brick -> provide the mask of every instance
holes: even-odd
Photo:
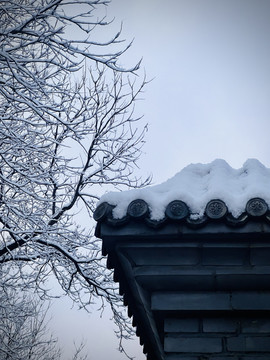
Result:
[[[255,355],[251,355],[241,356],[239,360],[269,360],[269,354],[267,355],[263,355],[259,356]]]
[[[178,275],[173,274],[170,270],[164,269],[160,270],[150,266],[148,267],[139,267],[134,269],[134,274],[137,280],[144,288],[157,290],[164,289],[164,290],[169,289],[169,290],[173,289],[176,291],[185,289],[185,291],[205,291],[213,289],[214,285],[214,278],[212,275],[196,274],[190,274],[189,271],[185,271],[185,274]]]
[[[261,292],[257,291],[257,292],[253,291],[255,292],[233,292],[231,301],[232,303],[232,308],[236,310],[270,310],[270,292]]]
[[[205,247],[202,251],[202,261],[203,265],[214,265],[218,266],[225,265],[231,265],[238,266],[242,265],[246,263],[248,259],[248,249],[246,248],[232,248],[228,247],[220,248],[215,248]]]
[[[238,274],[234,274],[233,268],[231,274],[216,274],[216,288],[221,291],[230,289],[236,291],[249,291],[270,290],[269,273],[263,274],[263,272],[259,273],[251,274],[253,273],[248,273],[248,270],[243,269],[242,273]]]
[[[232,333],[236,331],[238,326],[238,322],[236,319],[226,318],[205,318],[207,319],[203,319],[203,330],[204,332],[223,333]]]
[[[232,356],[228,355],[230,356],[222,355],[224,356],[211,356],[206,359],[209,360],[239,360],[239,357],[237,356]]]
[[[260,248],[251,248],[250,253],[250,259],[251,265],[259,265],[263,266],[266,265],[270,265],[270,248],[268,247],[262,247]]]
[[[143,248],[143,252],[141,248],[132,248],[128,249],[128,252],[137,266],[141,266],[146,265],[148,266],[153,265],[195,265],[199,263],[199,253],[196,247],[181,247],[161,248],[155,247],[157,248]]]
[[[227,347],[228,351],[250,352],[269,352],[269,360],[270,358],[270,336],[260,337],[257,336],[247,337],[240,336],[238,337],[227,338]]]
[[[177,292],[152,292],[152,310],[216,310],[231,310],[230,298],[230,294],[226,293],[195,292],[191,293]]]
[[[180,360],[178,359],[185,360],[200,360],[202,359],[197,356],[189,356],[181,355],[181,357],[180,359],[178,354],[165,354],[165,360]]]
[[[208,338],[185,337],[175,337],[169,336],[171,337],[165,337],[164,344],[164,348],[165,352],[169,352],[192,353],[217,353],[222,352],[222,339],[220,338],[206,337]]]
[[[260,337],[254,336],[252,337],[247,337],[246,340],[246,350],[249,351],[262,352],[266,352],[264,351],[270,352],[270,336]],[[269,353],[269,357],[270,359],[270,355]]]
[[[199,331],[199,320],[194,318],[183,318],[179,319],[173,318],[166,318],[164,322],[164,331],[167,332],[183,332],[187,333],[189,332],[193,333]]]
[[[261,318],[253,319],[255,318],[251,319],[243,319],[242,324],[242,332],[245,333],[270,333],[270,318]]]
[[[242,351],[242,352],[246,350],[246,345],[245,338],[243,337],[230,337],[232,338],[227,338],[227,350],[230,351]]]

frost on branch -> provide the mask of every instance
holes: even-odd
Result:
[[[31,360],[62,360],[61,350],[57,345],[57,339],[48,330],[48,325],[49,321],[47,317],[49,306],[44,306],[37,297],[27,291],[27,290],[19,292],[12,288],[7,289],[7,287],[2,288],[1,283],[0,292],[0,358],[4,360],[20,360],[24,359]],[[83,342],[77,347],[76,344],[71,360],[86,360],[88,357],[83,354],[84,343]],[[10,278],[1,272],[1,277],[5,276],[5,281],[9,282]]]
[[[16,286],[33,287],[43,295],[47,295],[46,280],[53,273],[63,290],[84,308],[96,298],[108,301],[113,309],[115,319],[122,331],[125,323],[119,304],[119,296],[100,253],[100,244],[91,234],[91,223],[92,213],[99,196],[98,188],[103,185],[138,187],[144,184],[133,176],[133,169],[141,153],[145,129],[140,120],[133,115],[134,105],[146,82],[144,78],[140,83],[134,81],[138,64],[129,69],[124,69],[118,65],[119,56],[130,46],[123,47],[120,32],[108,40],[96,41],[92,37],[110,25],[98,12],[109,1],[17,0],[0,1],[1,40],[0,65],[0,187],[0,262],[2,270],[13,269]],[[85,221],[85,229],[79,228],[73,215],[84,207],[89,216]]]

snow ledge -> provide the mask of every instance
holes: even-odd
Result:
[[[174,204],[175,211],[181,212],[180,208],[186,205],[188,210],[182,218],[186,218],[188,216],[191,221],[200,222],[206,216],[211,217],[209,210],[211,204],[212,210],[221,211],[219,218],[229,214],[233,220],[242,218],[247,211],[247,206],[252,204],[253,208],[259,210],[258,214],[263,213],[260,215],[255,215],[248,210],[249,216],[258,216],[267,215],[270,204],[270,169],[266,167],[256,159],[250,159],[245,162],[242,168],[238,169],[234,169],[224,160],[218,159],[208,164],[190,164],[172,178],[159,185],[149,187],[142,189],[138,189],[120,192],[109,192],[102,196],[98,204],[98,207],[95,213],[95,220],[100,221],[97,210],[100,209],[102,204],[109,204],[112,212],[112,218],[119,221],[129,215],[131,203],[137,203],[137,210],[139,210],[138,201],[146,204],[145,215],[153,222],[161,222],[168,217],[168,208]],[[225,207],[222,211],[222,203]],[[107,206],[103,205],[104,210]],[[253,203],[249,202],[253,199]]]

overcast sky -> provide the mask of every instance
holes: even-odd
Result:
[[[132,47],[123,59],[124,64],[129,65],[143,57],[143,65],[149,78],[155,78],[147,87],[143,101],[138,104],[137,111],[145,115],[145,121],[149,123],[149,131],[146,138],[145,153],[141,160],[139,173],[143,175],[153,174],[153,183],[163,182],[190,163],[208,163],[217,158],[223,158],[233,167],[240,168],[247,158],[256,158],[270,168],[270,148],[269,144],[270,126],[270,0],[113,0],[107,11],[109,17],[115,17],[115,24],[119,24],[123,20],[123,36],[129,40],[135,39]],[[70,327],[70,335],[64,335],[62,342],[66,348],[75,333],[87,339],[90,359],[101,360],[120,360],[126,358],[115,351],[110,321],[99,322],[96,315],[89,316],[82,312],[69,311],[70,305],[60,302],[57,332]],[[137,359],[144,359],[141,348],[136,344],[132,354],[138,354]],[[65,310],[65,316],[61,315],[60,308]]]
[[[130,59],[138,59],[143,55],[143,65],[149,78],[155,77],[153,82],[149,84],[145,94],[145,101],[140,106],[149,125],[149,131],[145,148],[146,154],[142,161],[142,172],[152,171],[155,182],[163,181],[172,176],[187,164],[200,162],[207,163],[217,158],[223,158],[234,167],[240,167],[247,158],[257,158],[270,167],[269,129],[270,97],[270,4],[268,0],[114,0],[110,10],[115,14],[117,21],[123,18],[124,24],[123,34],[128,38],[135,37],[135,41],[129,52]]]

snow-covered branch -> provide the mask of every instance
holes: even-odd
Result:
[[[45,280],[53,274],[65,292],[82,307],[87,308],[94,298],[109,302],[121,333],[130,331],[120,306],[120,296],[101,255],[99,241],[92,236],[92,213],[99,198],[101,186],[119,186],[138,187],[148,183],[149,179],[142,181],[134,176],[134,169],[141,154],[146,127],[134,112],[134,105],[146,83],[145,77],[141,80],[134,74],[140,64],[127,68],[119,65],[119,58],[131,45],[122,45],[121,31],[104,40],[94,40],[99,30],[111,25],[99,11],[110,2],[103,0],[2,0],[0,2],[1,40],[0,64],[0,271],[5,271],[9,266],[16,275],[3,285],[12,287],[23,286],[34,289],[45,296],[49,296]],[[75,216],[79,212],[84,215]]]

